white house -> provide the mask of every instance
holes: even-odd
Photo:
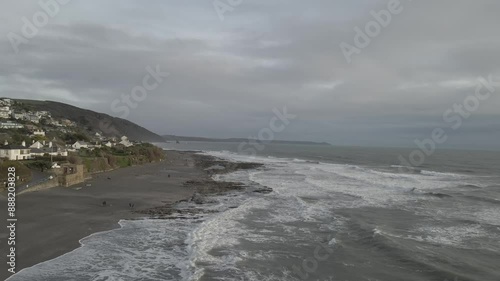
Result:
[[[0,118],[8,119],[10,117],[11,113],[10,107],[8,106],[1,106],[0,109]]]
[[[35,115],[39,116],[40,117],[51,117],[51,116],[50,112],[46,111],[38,111],[34,113],[36,114]]]
[[[72,146],[72,148],[77,149],[85,148],[89,148],[89,144],[83,141],[79,141],[75,142]]]
[[[7,98],[4,98],[0,99],[0,105],[7,106],[11,106],[12,104],[12,100]]]
[[[68,151],[63,147],[56,144],[57,145],[52,145],[52,142],[50,142],[49,145],[50,148],[52,148],[54,154],[51,155],[65,156],[68,156]]]
[[[124,145],[125,147],[129,147],[134,145],[128,140],[128,137],[124,136],[122,136],[121,139],[122,140],[118,143]]]
[[[31,155],[32,157],[37,156],[43,156],[47,155],[54,156],[64,156],[64,157],[68,156],[68,152],[66,149],[62,149],[58,147],[44,147],[40,149],[34,148],[35,149],[31,149]]]
[[[11,115],[12,117],[13,118],[17,120],[22,120],[26,118],[26,114],[24,113],[17,113],[13,112]]]
[[[111,142],[109,141],[105,143],[104,146],[109,147],[110,147],[110,148],[114,146],[115,145]]]
[[[5,129],[17,129],[24,128],[24,126],[20,124],[9,121],[5,122],[0,122],[0,128]]]
[[[6,111],[0,110],[0,118],[4,119],[8,119],[10,115],[8,111]]]
[[[31,157],[30,150],[31,149],[26,147],[18,145],[12,145],[6,144],[8,145],[1,146],[0,149],[0,158],[6,158],[9,160],[23,160],[30,159]]]
[[[34,142],[30,147],[31,148],[41,149],[44,145],[38,141]]]
[[[35,114],[28,114],[25,119],[28,121],[38,124],[39,123],[41,118]]]
[[[33,132],[33,136],[45,136],[45,132],[42,130],[37,130]]]

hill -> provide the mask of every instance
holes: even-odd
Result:
[[[52,117],[59,118],[64,118],[73,121],[80,127],[93,132],[101,132],[104,136],[111,137],[120,137],[124,135],[129,137],[129,139],[138,141],[159,142],[163,141],[162,137],[134,123],[124,119],[113,117],[109,115],[89,110],[58,102],[50,101],[27,100],[23,99],[15,99],[14,101],[22,103],[24,108],[36,111],[47,111],[51,113]]]
[[[166,141],[189,141],[212,142],[244,142],[249,140],[246,138],[235,138],[219,139],[215,138],[193,137],[185,136],[167,135],[163,135],[163,139]],[[313,145],[331,145],[331,144],[324,142],[299,141],[298,141],[273,140],[272,143],[279,144],[292,144]]]

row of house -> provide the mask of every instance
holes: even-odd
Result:
[[[1,98],[0,101],[0,106],[8,106],[8,107],[12,106],[12,100],[8,98]]]
[[[46,120],[48,125],[52,125],[58,127],[76,127],[76,123],[70,120],[64,118],[57,120],[52,118],[50,111],[17,111],[13,109],[13,103],[11,99],[4,98],[0,98],[0,119],[13,119],[17,120],[28,121],[35,124],[39,124],[41,119],[43,118]],[[15,128],[6,126],[5,128]]]
[[[90,149],[99,148],[103,146],[110,147],[121,145],[128,147],[135,145],[128,140],[127,136],[123,136],[120,142],[116,142],[108,141],[102,144],[92,144],[82,141],[77,141],[68,148],[59,145],[52,142],[40,141],[35,141],[29,146],[23,141],[21,145],[15,145],[5,142],[3,146],[0,146],[0,158],[6,158],[9,160],[26,160],[31,159],[37,156],[43,156],[47,155],[56,156],[68,156],[68,151],[71,150],[75,151],[83,148]]]
[[[68,156],[68,151],[65,147],[54,144],[51,142],[34,142],[31,146],[27,146],[24,140],[21,145],[15,145],[5,142],[3,146],[0,146],[0,158],[6,158],[9,160],[26,160],[31,159],[37,156],[43,156],[47,155],[56,156]]]
[[[7,122],[0,122],[0,128],[3,129],[19,129],[24,128],[24,125],[15,122],[9,121],[5,121]]]
[[[76,142],[72,145],[71,144],[71,149],[67,149],[66,147],[60,146],[51,142],[46,143],[37,141],[28,147],[24,142],[20,145],[15,145],[6,143],[2,146],[0,146],[0,158],[5,158],[9,160],[26,160],[34,158],[38,156],[43,156],[47,155],[56,156],[68,156],[68,152],[71,150],[75,151],[83,148],[90,149],[99,148],[103,146],[112,147],[118,145],[122,145],[128,147],[135,145],[127,140],[122,140],[121,142],[115,143],[109,141],[101,145],[95,145],[80,141]]]
[[[0,99],[0,118],[5,119],[12,118],[18,120],[24,120],[28,121],[39,124],[41,118],[51,118],[51,114],[47,111],[25,112],[15,112],[12,108],[12,100],[3,98],[4,99]]]
[[[93,144],[83,141],[78,141],[71,145],[72,148],[76,150],[83,149],[81,148],[90,149],[99,148],[103,146],[109,147],[113,147],[118,145],[122,145],[126,147],[129,147],[134,145],[134,143],[129,140],[127,136],[122,136],[119,142],[114,138],[110,140],[104,141],[100,144]]]
[[[44,141],[40,142],[41,141],[35,141],[30,147],[32,156],[42,156],[46,155],[57,156],[68,156],[68,150],[63,146],[61,146],[52,142],[48,142],[48,143]]]

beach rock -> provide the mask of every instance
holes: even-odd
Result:
[[[272,190],[274,189],[267,187],[263,187],[258,189],[257,189],[253,191],[255,193],[268,194],[274,191]]]
[[[191,201],[197,204],[203,204],[204,202],[204,197],[198,193],[194,193],[191,199]]]

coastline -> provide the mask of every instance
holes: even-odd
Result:
[[[195,166],[194,152],[167,151],[167,157],[164,161],[119,169],[94,175],[92,179],[80,184],[69,187],[61,187],[25,193],[17,197],[17,218],[16,272],[39,263],[50,260],[79,248],[81,239],[93,234],[119,228],[119,220],[135,219],[148,216],[136,211],[162,206],[167,206],[182,200],[189,200],[193,195],[195,188],[183,185],[186,181],[209,177],[206,173]],[[2,232],[0,239],[0,251],[7,252],[7,233]],[[4,280],[12,275],[3,269],[0,273],[0,279]],[[3,195],[0,200],[2,206],[7,206],[7,200]],[[1,212],[1,219],[6,220],[6,212]],[[6,265],[6,256],[2,256],[2,262]],[[135,204],[133,209],[129,207],[129,203]],[[101,205],[106,200],[106,206]]]
[[[25,193],[17,198],[18,216],[16,272],[34,265],[48,261],[73,251],[81,246],[80,240],[94,234],[121,228],[119,221],[146,218],[156,218],[165,219],[177,211],[173,206],[178,202],[191,200],[198,204],[203,204],[204,196],[209,194],[222,193],[243,188],[240,183],[214,181],[211,176],[217,173],[227,173],[240,169],[252,169],[262,165],[254,163],[234,163],[189,151],[180,151],[168,150],[164,161],[114,170],[93,175],[92,179],[81,184],[69,187],[61,187]],[[6,234],[0,236],[0,250],[7,251]],[[5,270],[0,273],[0,278],[8,279],[11,275]],[[224,167],[223,169],[209,169],[213,166]],[[3,196],[0,201],[6,204],[6,200]],[[131,209],[129,203],[135,204]],[[4,265],[7,258],[3,257]],[[106,206],[102,205],[105,200]]]

